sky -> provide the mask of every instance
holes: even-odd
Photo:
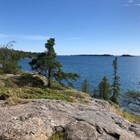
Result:
[[[140,0],[0,0],[0,45],[4,45],[11,41],[17,41],[12,48],[20,50],[36,52],[41,52],[45,50],[44,45],[49,38],[55,38],[56,45],[54,46],[55,50],[58,55],[86,54],[109,54],[118,55],[125,54],[140,55]]]

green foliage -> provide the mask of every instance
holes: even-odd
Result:
[[[93,89],[90,94],[91,97],[99,98],[99,92],[98,88],[93,88]]]
[[[85,79],[82,84],[82,92],[84,92],[90,94],[90,87],[89,83],[87,79]]]
[[[129,106],[130,105],[131,106],[129,110],[129,107],[128,110],[133,112],[138,113],[140,109],[140,91],[136,91],[131,90],[127,91],[123,98],[123,99],[125,106]]]
[[[4,100],[9,98],[12,97],[17,97],[21,99],[42,99],[40,98],[47,99],[52,99],[65,101],[72,102],[82,102],[81,99],[83,99],[83,101],[86,97],[86,95],[84,94],[71,89],[67,89],[63,90],[55,89],[36,87],[30,87],[26,86],[28,87],[8,88],[9,87],[1,88],[0,89],[0,97],[1,97],[3,98],[0,98]],[[61,86],[60,84],[59,86]]]
[[[84,101],[87,96],[86,95],[75,90],[62,84],[60,84],[57,82],[53,81],[52,83],[52,87],[50,88],[46,88],[46,87],[39,84],[42,79],[41,80],[40,75],[34,75],[36,76],[29,74],[22,74],[21,76],[17,75],[8,76],[4,75],[1,75],[0,78],[1,83],[5,83],[4,84],[1,88],[0,86],[0,99],[5,100],[9,98],[10,98],[8,101],[11,102],[19,102],[15,100],[15,98],[22,99],[38,99],[42,98],[47,99],[52,99],[65,101],[72,102],[86,102]],[[34,85],[34,81],[35,83],[35,85],[38,84],[37,86],[32,86]],[[12,98],[10,97],[14,97]],[[33,82],[32,81],[33,79]],[[43,81],[42,82],[43,84]]]
[[[99,94],[100,98],[107,100],[109,100],[111,92],[111,88],[107,78],[108,77],[104,76],[101,82],[98,87],[99,89]]]
[[[129,98],[130,100],[127,100],[127,102],[131,102],[129,103],[134,102],[132,100],[138,100],[136,99],[140,98],[140,91],[139,91],[130,90],[126,92],[126,94]]]
[[[7,93],[2,93],[0,96],[0,100],[5,100],[9,98],[11,96]]]
[[[11,48],[12,46],[11,47],[12,43],[11,45],[12,42],[15,43],[13,41],[8,43],[8,47],[6,43],[6,45],[1,45],[0,50],[0,60],[3,59],[5,53],[7,53],[9,55],[10,54],[11,59],[15,61],[18,61],[25,58],[31,58],[35,57],[38,53],[28,52],[23,51],[15,50]]]
[[[73,82],[74,82],[79,78],[81,77],[77,74],[75,73],[67,73],[63,72],[60,68],[59,70],[56,74],[55,77],[56,81],[59,81],[57,82],[62,83],[62,80],[65,80],[67,82],[68,86],[73,87]]]
[[[75,74],[71,73],[66,73],[61,70],[62,65],[56,60],[56,54],[54,48],[53,48],[55,44],[55,40],[54,38],[50,38],[45,45],[46,51],[37,55],[37,58],[35,58],[29,63],[31,66],[33,70],[34,70],[40,74],[45,75],[47,77],[48,81],[48,87],[50,88],[52,85],[52,81],[55,79],[60,82],[61,82],[63,78],[65,80],[70,84],[72,84],[72,81],[75,81],[78,77],[79,79],[79,75],[74,73]]]
[[[7,74],[7,78],[3,79],[5,78],[0,78],[1,79],[1,83],[6,87],[12,87],[14,88],[26,86],[37,87],[44,87],[44,83],[45,84],[43,80],[40,78],[43,78],[39,75],[32,74],[28,73],[22,73],[24,74],[16,75],[12,75],[12,74],[8,76]],[[2,75],[5,76],[6,78],[6,75]]]
[[[56,132],[47,140],[66,140],[64,137],[64,132],[60,131]]]
[[[111,98],[111,101],[117,104],[119,104],[119,101],[118,101],[120,94],[120,78],[117,73],[118,65],[118,61],[116,56],[115,59],[113,62],[114,73],[113,76],[114,74],[112,88],[113,94]]]
[[[0,72],[2,73],[9,74],[14,74],[19,73],[20,69],[20,66],[18,66],[17,62],[11,60],[7,60],[7,62],[2,62],[3,67],[0,68]]]
[[[60,69],[61,65],[56,59],[56,54],[53,47],[55,44],[55,40],[54,38],[50,38],[45,45],[45,48],[48,49],[44,52],[38,55],[37,58],[33,59],[29,64],[31,65],[32,69],[43,75],[47,75],[46,76],[48,79],[48,87],[51,87],[53,78],[55,73]]]
[[[1,64],[0,69],[0,73],[6,73],[11,74],[11,73],[15,74],[15,73],[19,72],[20,68],[17,63],[18,63],[16,57],[15,59],[16,55],[17,54],[14,54],[12,50],[7,47],[9,47],[13,46],[14,41],[11,41],[5,45],[4,44],[2,48],[0,48],[0,66]]]
[[[44,82],[42,80],[39,76],[40,75],[35,75],[28,73],[25,74],[25,73],[21,75],[17,81],[17,85],[21,87],[22,86],[26,86],[39,87],[43,87],[44,86]]]
[[[4,73],[13,74],[18,73],[20,70],[20,66],[18,66],[18,61],[25,58],[31,58],[36,56],[37,54],[38,53],[34,53],[28,52],[20,51],[12,49],[13,44],[14,46],[15,41],[11,41],[9,42],[5,45],[1,45],[0,50],[0,74],[6,74]]]
[[[123,110],[119,112],[121,113],[117,113],[120,115],[124,118],[131,122],[135,123],[140,124],[140,116],[139,115],[135,115],[126,111],[122,109]],[[120,108],[120,110],[121,110],[121,109]]]
[[[17,82],[17,80],[13,78],[9,77],[10,78],[5,78],[7,79],[3,80],[5,87],[11,87],[15,88],[18,87]]]

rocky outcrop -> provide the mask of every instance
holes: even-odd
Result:
[[[64,135],[64,140],[140,140],[140,125],[134,124],[129,122],[116,114],[109,111],[109,105],[107,102],[95,99],[91,99],[90,105],[84,105],[65,102],[53,100],[43,99],[38,99],[31,102],[27,104],[23,104],[14,106],[8,106],[1,102],[0,105],[0,140],[46,140],[56,132],[61,131]]]

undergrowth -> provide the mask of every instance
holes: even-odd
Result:
[[[39,77],[33,77],[29,74],[24,74],[20,77],[18,78],[8,77],[10,78],[5,78],[5,76],[0,75],[0,84],[1,82],[0,91],[0,100],[6,100],[6,103],[10,105],[15,105],[20,103],[21,104],[26,103],[31,101],[31,99],[42,99],[40,98],[47,99],[52,99],[65,101],[72,102],[87,104],[87,100],[86,100],[88,96],[87,94],[81,93],[73,89],[62,84],[56,83],[58,82],[53,82],[53,84],[51,88],[46,88],[48,87],[44,86]],[[111,110],[124,118],[134,123],[140,124],[140,116],[132,114],[124,110],[118,106],[111,102],[110,101],[111,106]],[[32,81],[33,79],[33,83],[31,83]],[[28,78],[29,76],[29,80]]]
[[[2,75],[0,80],[4,83],[5,86],[0,86],[0,99],[5,100],[7,99],[8,101],[7,102],[13,102],[8,104],[16,104],[17,100],[15,99],[42,99],[40,98],[47,99],[52,99],[65,101],[72,102],[80,102],[79,98],[85,99],[87,95],[79,92],[73,89],[62,84],[60,84],[54,81],[51,88],[48,88],[45,86],[43,80],[41,83],[41,80],[39,76],[35,76],[30,74],[22,74],[21,76],[11,77],[4,79],[6,78],[3,78],[3,82],[1,79],[2,79]],[[11,100],[12,98],[12,101]]]

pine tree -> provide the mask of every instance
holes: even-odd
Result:
[[[117,72],[118,68],[118,61],[116,56],[115,59],[113,62],[114,74],[113,73],[114,78],[113,76],[113,81],[112,88],[113,94],[111,98],[111,101],[117,104],[119,104],[119,101],[118,101],[120,94],[120,77],[119,77]]]
[[[45,45],[46,50],[42,53],[40,53],[37,57],[37,58],[32,59],[32,61],[28,63],[31,65],[32,69],[39,73],[40,74],[45,75],[47,77],[48,81],[48,87],[51,87],[52,85],[52,83],[53,79],[58,80],[56,81],[61,82],[63,79],[67,81],[71,80],[75,80],[80,77],[78,76],[80,75],[73,73],[67,73],[63,72],[61,68],[62,68],[62,66],[59,61],[56,60],[56,54],[54,48],[55,43],[55,39],[54,38],[50,38]]]
[[[51,87],[52,80],[55,72],[59,70],[61,68],[61,64],[56,60],[56,55],[55,51],[53,47],[55,44],[55,40],[54,38],[50,38],[45,45],[46,51],[42,53],[41,53],[36,57],[38,58],[33,59],[29,64],[31,65],[32,69],[38,72],[38,73],[46,76],[48,80],[48,87]]]
[[[101,82],[98,87],[99,91],[99,97],[106,100],[109,100],[111,92],[111,88],[107,78],[108,77],[104,76]]]

